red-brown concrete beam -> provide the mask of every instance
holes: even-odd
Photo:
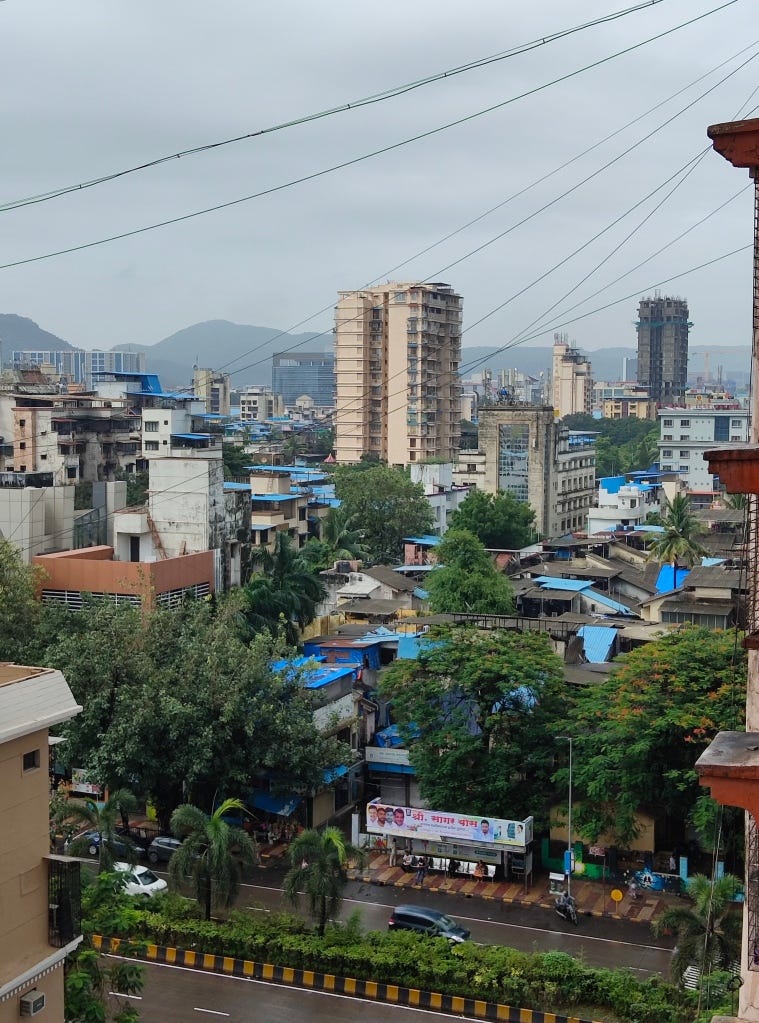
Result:
[[[707,130],[708,137],[712,140],[714,149],[735,167],[746,168],[756,171],[759,166],[759,118],[744,120],[711,125]]]

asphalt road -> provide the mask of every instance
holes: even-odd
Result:
[[[141,1023],[225,1023],[292,1023],[297,1020],[312,1023],[354,1023],[358,1018],[368,1023],[425,1023],[438,1023],[442,1020],[463,1018],[367,1001],[350,997],[284,987],[263,982],[204,973],[186,968],[148,964],[146,968],[146,984],[140,999],[129,999],[139,1010]]]

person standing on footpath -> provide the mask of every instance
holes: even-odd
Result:
[[[389,867],[396,867],[397,849],[397,839],[393,836],[390,841],[389,848]]]
[[[427,859],[424,855],[418,858],[417,869],[414,880],[415,885],[423,886],[423,885],[427,870]]]

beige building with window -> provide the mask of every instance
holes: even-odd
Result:
[[[337,462],[357,463],[363,454],[373,454],[393,465],[404,465],[436,458],[454,462],[459,446],[461,410],[461,387],[458,375],[461,347],[462,299],[448,284],[391,283],[365,290],[340,292],[336,309],[335,332],[335,371],[337,394],[335,425]]]
[[[61,671],[0,663],[0,864],[0,1023],[9,1023],[27,1015],[37,1015],[47,1023],[62,1023],[64,1016],[64,984],[63,965],[66,955],[80,943],[79,862],[50,854],[49,817],[49,728],[72,718],[83,709],[77,704]]]
[[[588,358],[581,354],[579,350],[570,346],[565,335],[555,335],[552,362],[552,397],[554,409],[559,417],[580,413],[590,415],[593,405],[593,385],[591,364]]]

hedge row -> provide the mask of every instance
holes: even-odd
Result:
[[[410,932],[360,932],[356,925],[330,927],[324,937],[317,937],[300,919],[284,914],[260,917],[237,912],[225,922],[192,919],[175,905],[165,913],[149,910],[131,910],[105,920],[90,919],[91,931],[185,949],[440,992],[558,1013],[615,1019],[629,1023],[686,1023],[695,1017],[695,995],[653,978],[641,982],[629,971],[594,969],[562,952],[525,953],[509,948],[468,943],[452,946],[442,939],[432,940]]]

